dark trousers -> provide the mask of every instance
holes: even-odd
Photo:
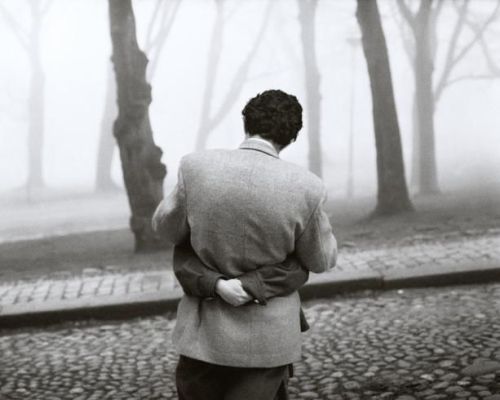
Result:
[[[176,382],[179,400],[288,400],[287,384],[289,373],[289,365],[272,368],[240,368],[216,365],[189,358],[181,355],[176,370]]]

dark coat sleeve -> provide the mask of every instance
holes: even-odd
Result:
[[[261,305],[266,305],[268,300],[274,297],[287,295],[293,293],[306,283],[309,274],[307,270],[301,266],[297,259],[292,256],[280,264],[266,265],[237,277],[242,283],[243,288]],[[188,240],[174,247],[174,254],[173,265],[174,273],[184,291],[187,295],[205,298],[212,298],[216,296],[216,282],[220,279],[228,279],[224,275],[206,266],[197,255]],[[301,308],[300,313],[301,331],[306,331],[309,327]]]
[[[308,278],[309,272],[303,268],[295,257],[291,256],[280,264],[266,265],[262,266],[255,270],[247,273],[238,277],[242,281],[242,286],[262,304],[266,304],[267,300],[274,297],[285,296],[291,294],[305,284]]]
[[[216,297],[215,289],[216,283],[218,279],[227,279],[224,275],[207,267],[198,257],[188,240],[175,246],[173,258],[173,269],[176,277],[184,291],[187,295],[205,298]]]

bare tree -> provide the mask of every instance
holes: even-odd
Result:
[[[224,14],[225,4],[226,0],[215,0],[216,14],[211,33],[210,47],[209,47],[204,91],[202,99],[202,104],[201,115],[197,135],[196,150],[201,150],[205,148],[209,134],[210,126],[209,128],[212,100],[215,87],[216,75],[222,51],[222,47],[225,21]]]
[[[135,251],[145,251],[160,248],[164,245],[159,237],[151,230],[151,218],[156,207],[163,197],[163,181],[166,174],[166,167],[161,161],[162,151],[154,142],[149,116],[149,106],[151,102],[151,88],[146,79],[147,57],[137,44],[135,20],[131,0],[109,0],[110,28],[113,52],[112,60],[114,67],[117,86],[118,116],[114,124],[113,132],[119,147],[125,186],[127,191],[131,212],[130,226],[135,238]]]
[[[301,38],[305,75],[307,107],[307,130],[309,146],[309,152],[308,157],[309,169],[318,176],[322,177],[322,159],[320,134],[321,112],[320,75],[317,60],[315,46],[315,18],[318,2],[318,0],[298,0],[299,12],[299,18],[301,30]]]
[[[112,65],[110,62],[107,73],[105,103],[104,111],[101,120],[101,125],[97,155],[96,176],[96,190],[101,191],[107,191],[117,189],[112,179],[112,163],[116,144],[112,134],[113,130],[113,123],[117,115],[116,92],[116,81],[112,69]]]
[[[215,0],[216,6],[216,16],[213,27],[207,67],[200,122],[197,134],[196,146],[196,150],[201,150],[205,148],[210,134],[223,120],[231,106],[235,103],[244,85],[248,75],[252,61],[258,50],[266,31],[270,16],[273,0],[268,1],[262,22],[253,43],[244,59],[237,70],[231,82],[229,90],[224,97],[217,110],[213,111],[213,100],[218,68],[221,55],[225,24],[225,6],[226,0]]]
[[[441,74],[436,81],[434,92],[435,105],[437,105],[442,96],[444,90],[457,82],[456,78],[452,78],[452,74],[455,68],[475,46],[483,42],[484,36],[489,26],[497,19],[500,9],[500,2],[497,1],[493,10],[486,18],[483,22],[476,22],[468,21],[468,14],[466,4],[468,4],[467,0],[464,3],[460,8],[456,3],[452,3],[457,11],[458,15],[456,25],[452,35],[446,58],[445,64]],[[462,47],[458,47],[459,41],[459,36],[467,25],[472,31],[472,37],[464,43]],[[485,54],[486,58],[487,61],[487,54]]]
[[[351,49],[351,63],[350,67],[351,71],[350,92],[349,122],[349,132],[348,155],[348,169],[347,186],[346,184],[348,198],[352,198],[354,195],[354,138],[355,106],[356,84],[355,86],[357,70],[357,56],[358,48],[361,43],[360,38],[356,35],[348,38],[347,41]]]
[[[44,106],[45,88],[45,75],[41,61],[41,47],[40,45],[43,21],[51,5],[52,0],[25,0],[30,12],[30,24],[28,30],[23,27],[20,22],[13,17],[5,6],[0,3],[0,13],[3,17],[6,23],[10,28],[28,57],[30,66],[28,118],[28,177],[26,185],[28,194],[28,198],[31,198],[32,192],[44,186],[43,169],[43,163],[45,112]]]
[[[388,54],[385,37],[382,27],[377,1],[357,0],[357,7],[356,16],[362,32],[362,45],[367,65],[372,96],[373,114],[377,159],[378,194],[375,214],[392,214],[412,210],[413,208],[409,198],[405,178],[400,134],[394,95]]]
[[[439,2],[434,8],[431,0],[421,0],[418,11],[415,16],[403,0],[397,2],[402,14],[411,26],[415,41],[414,61],[415,81],[415,112],[417,116],[414,127],[418,136],[414,138],[414,151],[419,153],[414,157],[414,162],[419,167],[413,170],[417,175],[415,179],[419,193],[428,194],[438,192],[437,170],[435,148],[434,121],[433,92],[432,85],[433,63],[432,46],[433,32],[431,18],[434,13],[434,19],[438,15],[438,11],[443,3]]]
[[[445,89],[455,82],[451,77],[453,71],[480,39],[497,14],[500,3],[498,1],[493,12],[475,33],[472,38],[460,47],[460,39],[463,33],[467,16],[469,12],[470,0],[464,0],[460,3],[454,3],[457,11],[457,17],[449,39],[443,68],[437,77],[435,70],[435,61],[438,47],[437,34],[437,22],[445,2],[433,0],[422,0],[418,3],[399,0],[395,2],[411,33],[411,40],[406,34],[402,35],[406,51],[414,71],[415,83],[415,95],[413,113],[413,145],[412,168],[412,183],[418,193],[429,194],[439,192],[435,142],[434,118],[437,105]],[[410,6],[414,4],[419,5],[415,11]]]
[[[178,12],[182,0],[171,0],[167,1],[163,0],[156,0],[156,4],[150,19],[147,30],[144,50],[150,60],[147,70],[147,76],[149,80],[153,79],[165,44],[168,38]]]
[[[484,22],[474,21],[471,17],[466,18],[465,23],[467,27],[471,30],[476,40],[472,43],[478,42],[486,63],[487,71],[483,72],[483,73],[475,71],[472,73],[466,73],[448,80],[445,84],[445,88],[457,83],[469,80],[487,80],[500,78],[500,61],[495,61],[489,44],[485,37],[486,33],[486,29],[498,15],[498,10],[499,4],[489,18]]]
[[[112,162],[115,151],[115,142],[112,136],[112,126],[117,113],[116,104],[116,87],[111,64],[110,62],[107,77],[105,103],[104,112],[102,117],[97,159],[96,178],[96,190],[101,191],[115,190],[116,187],[112,179]],[[181,3],[181,0],[156,0],[148,25],[145,42],[145,51],[150,61],[147,70],[147,77],[150,82],[154,77],[161,54]]]

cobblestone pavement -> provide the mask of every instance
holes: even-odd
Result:
[[[35,281],[22,281],[0,284],[0,311],[20,307],[43,307],[44,303],[53,304],[84,301],[92,299],[105,303],[114,298],[158,294],[175,288],[176,283],[171,269],[126,273],[120,272],[119,266],[107,266],[104,273],[96,269],[87,269],[82,276],[69,278],[61,275],[59,279],[43,279]],[[478,237],[460,237],[452,240],[428,242],[424,240],[409,244],[390,247],[362,250],[346,247],[341,250],[337,267],[327,274],[322,274],[322,278],[330,275],[333,280],[338,272],[354,272],[366,270],[374,270],[382,274],[386,271],[397,269],[410,269],[425,265],[431,264],[437,268],[446,264],[471,263],[489,261],[500,261],[500,235],[497,233]]]
[[[387,399],[410,400],[415,399],[436,400],[441,399],[500,400],[500,284],[486,285],[359,293],[326,300],[305,302],[305,310],[312,327],[304,337],[303,360],[295,366],[296,376],[291,379],[292,399]],[[170,343],[170,336],[175,322],[173,314],[165,316],[146,318],[114,323],[91,322],[71,323],[45,329],[29,328],[16,331],[0,331],[0,399],[21,399],[175,399],[173,376],[176,357]]]

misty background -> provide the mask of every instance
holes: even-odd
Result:
[[[10,215],[18,208],[30,222],[43,219],[37,202],[85,195],[84,203],[60,205],[58,219],[77,219],[83,207],[100,208],[102,215],[127,223],[128,210],[118,151],[113,151],[112,121],[116,118],[116,91],[110,58],[112,52],[107,1],[98,0],[59,0],[34,2],[13,0],[0,0],[0,47],[4,53],[0,67],[0,202]],[[182,156],[199,148],[236,148],[244,137],[241,111],[248,99],[265,89],[278,88],[296,95],[304,107],[305,123],[297,141],[282,153],[282,158],[308,168],[308,118],[306,68],[298,2],[291,0],[225,0],[137,0],[133,2],[139,46],[149,58],[147,77],[152,86],[153,99],[149,111],[155,142],[163,151],[162,161],[167,165],[165,192],[175,184],[178,163]],[[451,56],[460,56],[444,81],[443,91],[435,106],[435,135],[438,182],[441,193],[452,193],[463,190],[489,195],[500,187],[500,75],[497,67],[500,63],[500,16],[496,0],[455,1],[444,1],[436,28],[434,84],[438,84],[449,62],[451,45],[455,46]],[[360,40],[360,30],[355,16],[356,2],[352,0],[320,0],[317,4],[312,24],[321,97],[319,134],[323,177],[331,198],[375,198],[377,189],[376,154],[369,78]],[[395,0],[380,0],[379,4],[389,55],[402,142],[406,178],[410,192],[415,197],[419,191],[412,176],[414,76],[412,64],[412,33]],[[38,152],[41,167],[30,173],[30,145],[32,155]],[[415,12],[421,1],[406,2]],[[112,197],[105,208],[97,199]],[[34,126],[38,131],[35,143],[30,131]],[[99,147],[108,149],[99,160]],[[41,96],[39,104],[32,100]]]

